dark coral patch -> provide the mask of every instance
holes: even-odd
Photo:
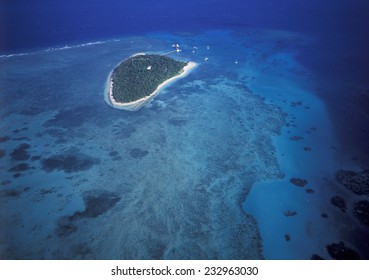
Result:
[[[312,149],[310,147],[306,146],[305,148],[304,146],[304,151],[311,151]]]
[[[114,135],[120,138],[124,139],[129,138],[135,131],[136,133],[136,128],[135,128],[131,126],[124,127],[126,126],[120,127],[118,125],[116,129],[114,129]]]
[[[55,234],[60,237],[65,237],[70,235],[78,230],[77,226],[73,224],[73,222],[70,216],[66,216],[62,217],[58,220],[56,229],[55,230]]]
[[[313,194],[314,192],[314,190],[310,188],[306,189],[306,192],[310,194]]]
[[[357,252],[350,248],[345,246],[344,242],[340,241],[342,242],[337,243],[339,244],[333,243],[327,246],[327,248],[328,252],[333,259],[340,260],[359,260],[360,258],[359,254]]]
[[[22,172],[28,170],[30,168],[28,164],[26,163],[22,163],[18,164],[14,166],[7,171],[11,172]]]
[[[311,260],[323,260],[325,259],[320,256],[316,254],[313,254],[311,258]]]
[[[89,122],[96,120],[96,108],[92,106],[79,106],[74,108],[64,109],[60,110],[58,114],[54,118],[47,121],[44,126],[48,127],[52,126],[70,129],[71,128],[76,128],[82,126],[84,123]]]
[[[291,240],[291,236],[289,234],[285,234],[284,237],[287,242]]]
[[[15,137],[17,138],[12,138],[12,140],[17,141],[30,141],[30,138],[28,137]]]
[[[22,192],[18,190],[14,189],[6,189],[8,190],[4,190],[0,191],[0,198],[11,197],[15,198],[19,196]]]
[[[298,136],[293,136],[289,138],[290,140],[295,141],[299,141],[304,139],[304,137]]]
[[[347,208],[345,200],[341,197],[339,196],[335,196],[331,198],[331,204],[335,206],[341,210],[343,212],[345,212]]]
[[[131,157],[134,158],[141,158],[147,155],[148,153],[148,151],[140,149],[141,148],[133,148],[135,149],[131,149],[130,154]]]
[[[105,191],[86,192],[83,198],[85,206],[85,210],[82,212],[75,212],[74,216],[82,218],[95,218],[106,212],[114,206],[121,198],[116,194],[111,192]]]
[[[109,152],[109,155],[113,161],[117,161],[122,160],[122,158],[117,151],[113,151]]]
[[[41,159],[41,156],[32,156],[31,159],[32,161],[36,161]]]
[[[183,126],[187,124],[187,120],[182,118],[172,118],[168,120],[168,123],[175,126]]]
[[[73,215],[69,216],[63,216],[58,220],[57,225],[55,232],[59,237],[64,237],[69,235],[77,231],[78,229],[75,223],[77,220],[87,218],[95,218],[103,214],[115,206],[117,202],[119,202],[121,198],[116,193],[105,191],[98,190],[96,191],[91,191],[85,192],[83,196],[83,200],[85,205],[85,211],[76,211]]]
[[[118,157],[113,157],[112,160],[115,161],[119,161],[123,159],[121,156],[116,156]]]
[[[6,136],[1,136],[0,139],[0,143],[2,143],[6,142],[10,140],[10,137]]]
[[[291,177],[290,182],[296,186],[301,187],[303,187],[309,182],[305,179],[296,178],[292,178]]]
[[[289,217],[295,216],[298,214],[296,213],[298,212],[289,210],[284,212],[284,216]]]
[[[55,170],[62,171],[69,173],[89,170],[93,165],[101,163],[99,159],[94,158],[82,153],[77,152],[73,153],[69,152],[65,154],[55,155],[51,157],[44,159],[41,161],[43,169],[48,172],[51,172]]]
[[[292,102],[290,103],[291,107],[295,107],[302,106],[302,102],[300,101],[296,101],[298,102]]]
[[[0,149],[0,158],[4,157],[6,153],[6,151],[2,149]]]
[[[360,201],[354,204],[353,213],[356,218],[364,225],[369,226],[369,201],[362,200],[364,201]]]
[[[322,212],[321,217],[326,219],[327,217],[328,219],[328,214],[327,213],[323,213]]]
[[[346,170],[341,170],[336,173],[336,180],[342,184],[348,189],[352,191],[354,193],[360,195],[369,195],[369,169],[367,169],[361,172],[348,171]]]
[[[118,156],[120,154],[116,151],[111,151],[110,153],[109,151],[109,156],[114,157]]]
[[[79,243],[71,247],[71,250],[75,255],[80,256],[85,256],[91,253],[92,253],[92,251],[90,247],[89,247],[87,242],[81,242],[83,243]]]
[[[30,148],[30,145],[26,143],[23,143],[18,146],[12,151],[10,155],[13,160],[24,161],[24,160],[28,160],[30,157],[30,155],[27,150]]]

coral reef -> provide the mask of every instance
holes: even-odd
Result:
[[[360,257],[358,253],[352,249],[348,247],[345,246],[344,242],[340,241],[338,244],[334,243],[327,245],[327,248],[328,252],[333,259],[340,260],[356,260],[360,259]]]
[[[289,217],[295,216],[298,214],[296,213],[298,212],[289,210],[285,212],[284,211],[284,216]]]
[[[41,156],[32,156],[31,159],[31,161],[36,161],[41,159]]]
[[[296,186],[301,187],[303,187],[309,182],[305,179],[296,178],[292,178],[291,177],[290,182]]]
[[[26,143],[22,143],[24,144],[21,144],[16,148],[12,151],[10,155],[13,160],[23,161],[29,159],[30,157],[30,156],[27,150],[30,148],[30,145]]]
[[[311,260],[323,260],[325,259],[320,256],[316,254],[313,254],[311,258]]]
[[[10,172],[20,172],[25,171],[29,169],[29,165],[26,163],[22,163],[18,164],[7,170]]]
[[[93,165],[101,163],[100,161],[85,154],[77,152],[64,154],[56,155],[42,160],[42,168],[47,172],[51,172],[55,170],[60,170],[69,173],[83,171],[90,169]]]
[[[369,226],[369,201],[363,200],[364,201],[360,201],[354,204],[353,211],[353,215],[364,225]]]
[[[336,180],[342,184],[348,189],[352,191],[354,193],[360,195],[369,195],[369,169],[366,169],[365,171],[359,172],[343,170],[336,172]]]
[[[343,212],[345,212],[347,208],[345,200],[341,197],[339,196],[335,196],[331,198],[331,204],[337,207]]]
[[[148,151],[140,149],[141,148],[133,148],[135,149],[131,149],[130,154],[131,157],[134,158],[141,158],[147,155],[148,153]]]
[[[116,205],[116,204],[121,198],[115,193],[100,190],[88,191],[83,194],[83,199],[85,206],[85,211],[76,211],[73,215],[69,216],[64,216],[59,218],[55,232],[59,237],[65,237],[77,231],[78,229],[76,223],[79,219],[88,218],[95,218],[103,214],[109,210]]]
[[[1,136],[0,139],[0,143],[4,143],[8,141],[9,139],[10,141],[10,137],[6,136]]]

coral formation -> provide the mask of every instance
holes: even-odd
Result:
[[[323,260],[325,259],[320,256],[316,254],[313,254],[311,258],[311,260]]]
[[[321,217],[326,219],[327,217],[328,219],[328,214],[327,213],[323,213],[322,212]]]
[[[360,195],[369,195],[369,169],[366,169],[365,171],[359,172],[343,170],[336,172],[336,180],[342,184],[348,189],[352,191],[354,193]]]
[[[298,214],[296,213],[298,212],[289,210],[285,212],[284,211],[284,216],[289,217],[295,216]]]
[[[10,137],[6,136],[1,136],[0,139],[0,143],[3,143],[8,141],[9,139],[10,141]]]
[[[292,178],[291,177],[290,182],[296,186],[301,187],[303,187],[309,182],[305,179],[296,178]]]
[[[27,150],[30,148],[30,145],[26,143],[22,143],[24,144],[21,144],[16,148],[12,151],[10,155],[13,160],[23,161],[29,159],[30,157],[30,156]]]
[[[347,208],[345,200],[341,197],[339,196],[335,196],[331,198],[331,204],[337,207],[343,212],[345,212]]]
[[[76,223],[79,219],[86,218],[95,218],[103,214],[112,208],[121,198],[115,193],[110,192],[101,190],[97,190],[93,191],[88,191],[83,194],[83,199],[85,206],[85,211],[76,211],[73,215],[69,216],[64,216],[59,218],[55,232],[59,237],[65,237],[77,231],[78,229]]]
[[[42,167],[45,171],[50,172],[56,170],[60,170],[69,173],[83,171],[90,169],[93,165],[101,163],[100,161],[85,154],[77,152],[73,152],[75,153],[70,153],[55,155],[51,157],[42,160]]]
[[[25,171],[29,169],[29,165],[26,163],[22,163],[18,164],[14,166],[7,171],[11,172],[20,172]]]
[[[344,242],[340,241],[338,244],[334,243],[327,245],[327,248],[328,252],[333,259],[340,260],[356,260],[360,259],[360,257],[358,253],[352,249],[348,247],[345,246]]]
[[[147,155],[148,153],[148,151],[140,149],[141,148],[133,148],[135,149],[131,149],[130,154],[131,157],[134,158],[141,158]]]
[[[354,204],[353,211],[353,215],[364,225],[369,226],[369,201],[363,200],[364,201],[360,201]]]

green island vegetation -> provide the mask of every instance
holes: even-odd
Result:
[[[183,69],[188,63],[174,60],[174,59],[164,56],[158,55],[136,55],[124,61],[114,69],[112,74],[113,88],[112,95],[117,102],[124,103],[132,102],[152,94],[157,88],[161,84],[165,81],[181,73]]]

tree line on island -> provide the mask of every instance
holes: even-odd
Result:
[[[148,96],[154,92],[161,83],[179,74],[183,71],[183,67],[189,63],[174,60],[174,59],[164,56],[158,55],[137,55],[124,61],[118,66],[114,70],[112,74],[113,86],[113,96],[116,101],[125,103],[135,101],[144,97]]]

